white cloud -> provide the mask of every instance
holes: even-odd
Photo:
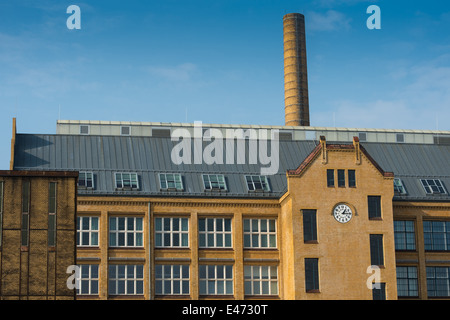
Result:
[[[190,81],[196,72],[198,67],[192,63],[185,63],[175,66],[161,67],[157,67],[153,66],[146,69],[150,72],[149,73],[159,78],[170,81],[185,82]]]
[[[350,29],[350,25],[351,19],[344,14],[340,12],[333,10],[329,10],[324,13],[321,13],[312,11],[307,13],[307,17],[306,28],[310,31],[321,31],[342,30],[342,29],[346,30]]]
[[[370,101],[358,100],[354,99],[335,101],[331,108],[323,112],[315,112],[312,108],[311,122],[319,125],[328,126],[370,128],[399,129],[450,130],[450,92],[450,68],[448,56],[444,55],[425,63],[408,67],[403,66],[393,70],[390,75],[393,80],[392,89],[388,92],[383,92],[383,97],[392,97]]]

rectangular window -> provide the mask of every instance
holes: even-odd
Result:
[[[248,191],[265,191],[269,192],[271,190],[270,189],[267,177],[265,176],[251,175],[253,176],[245,176],[246,181],[248,189]]]
[[[143,295],[144,291],[144,284],[143,265],[109,265],[109,275],[108,273],[109,280],[108,287],[108,291],[110,295]]]
[[[188,295],[190,291],[189,286],[189,265],[155,265],[155,295]]]
[[[406,190],[403,184],[401,179],[399,178],[394,178],[394,182],[393,180],[394,186],[394,193],[397,195],[402,195],[406,194]]]
[[[333,187],[335,186],[334,175],[334,169],[327,169],[327,186],[329,187]]]
[[[79,273],[76,279],[78,283],[78,288],[76,291],[76,295],[99,295],[99,265],[80,265],[79,268],[80,268]]]
[[[368,211],[369,219],[381,219],[381,196],[368,196]]]
[[[415,241],[415,232],[414,221],[394,221],[394,226],[395,248],[397,250],[416,250]]]
[[[319,292],[319,278],[318,259],[316,258],[305,258],[305,286],[306,292]]]
[[[450,221],[427,221],[423,221],[424,237],[425,250],[430,251],[450,251]]]
[[[48,209],[48,246],[55,246],[56,244],[56,225],[57,195],[57,183],[55,182],[50,182],[49,184]]]
[[[80,134],[89,134],[90,130],[90,126],[88,125],[80,125],[79,130],[80,128]]]
[[[29,218],[30,196],[30,181],[24,180],[23,179],[22,186],[22,211],[21,234],[21,245],[24,246],[28,246],[29,242]]]
[[[225,180],[224,175],[218,174],[204,174],[202,175],[204,187],[205,191],[206,190],[226,191],[227,189]]]
[[[244,285],[245,295],[278,295],[278,270],[277,266],[269,266],[245,265],[244,268]]]
[[[303,214],[303,229],[304,243],[311,242],[311,241],[316,242],[317,240],[317,229],[316,214],[316,210],[302,210]]]
[[[93,189],[94,188],[94,184],[93,173],[91,172],[79,172],[78,185],[79,188]]]
[[[232,243],[231,219],[229,218],[199,218],[199,247],[204,248],[232,248]]]
[[[110,247],[143,247],[143,218],[137,217],[110,217],[109,222],[109,241]]]
[[[121,126],[121,135],[131,135],[131,126]]]
[[[397,276],[397,287],[398,297],[418,297],[418,282],[417,267],[413,266],[396,266]]]
[[[163,190],[171,190],[182,191],[184,190],[182,180],[181,174],[177,173],[169,174],[160,173],[162,174],[159,174],[160,184],[160,189]]]
[[[188,239],[189,237],[188,218],[161,218],[157,217],[159,218],[155,218],[155,247],[188,247],[189,243]]]
[[[199,265],[199,295],[233,295],[233,269],[232,265]]]
[[[77,219],[77,246],[88,247],[99,247],[99,217],[82,216],[78,216]]]
[[[338,187],[345,187],[345,170],[343,170],[339,169],[338,171],[337,169],[338,175]]]
[[[426,267],[427,281],[427,291],[429,297],[450,297],[450,288],[449,267],[435,267],[429,266],[431,267]]]
[[[379,234],[371,234],[370,237],[370,247],[371,265],[379,266],[383,266],[384,264],[384,260],[383,239],[383,235]]]
[[[276,248],[277,245],[276,240],[276,219],[243,219],[244,229],[244,248]]]
[[[420,179],[421,183],[424,189],[427,194],[445,194],[446,192],[444,187],[442,183],[439,179]]]
[[[4,191],[3,193],[4,187],[4,182],[2,181],[0,181],[0,249],[2,245],[2,241],[3,219],[3,197]]]
[[[372,289],[372,292],[373,300],[386,300],[386,296],[385,283],[375,283]]]
[[[355,170],[348,170],[348,186],[351,187],[356,187],[356,175]]]
[[[118,172],[120,173],[115,173],[115,186],[117,190],[135,190],[139,189],[139,186],[138,177],[137,173],[122,173]]]

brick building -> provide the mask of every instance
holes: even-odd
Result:
[[[169,138],[179,128],[188,136],[194,132],[196,125],[178,124],[78,121],[58,121],[57,134],[16,134],[12,162],[14,170],[73,170],[79,172],[77,211],[77,262],[85,271],[81,279],[85,284],[78,295],[79,299],[382,299],[448,297],[450,277],[442,273],[450,268],[449,238],[450,198],[446,187],[449,183],[450,145],[444,144],[450,133],[441,131],[387,130],[272,126],[264,129],[279,130],[279,169],[274,175],[260,175],[261,164],[252,164],[250,154],[252,139],[234,139],[234,162],[229,164],[174,163],[170,155],[179,143]],[[224,132],[228,129],[248,131],[262,129],[258,126],[203,125]],[[206,151],[211,142],[205,129],[201,150]],[[239,159],[238,145],[244,141],[245,157]],[[369,289],[368,278],[380,285]],[[192,159],[196,151],[192,142]]]
[[[75,226],[76,206],[76,187],[78,179],[78,173],[73,171],[68,172],[40,171],[0,171],[0,299],[41,300],[58,300],[75,299],[74,291],[67,288],[66,282],[68,277],[66,271],[69,266],[76,264]]]
[[[450,197],[447,189],[450,184],[450,131],[383,130],[358,128],[327,128],[310,126],[304,17],[298,13],[284,16],[285,126],[196,125],[192,124],[148,122],[58,121],[56,134],[25,134],[13,132],[11,147],[11,170],[28,171],[79,171],[77,198],[76,262],[81,269],[78,299],[318,299],[409,299],[450,298]]]

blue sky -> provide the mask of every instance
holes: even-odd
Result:
[[[302,12],[306,18],[309,95],[312,126],[450,130],[450,3],[446,1],[329,0],[297,1],[242,0],[146,1],[84,1],[17,0],[0,2],[0,151],[0,169],[9,169],[11,129],[12,118],[17,117],[18,133],[56,133],[56,119],[185,122],[284,125],[283,57],[282,18],[285,13]],[[366,27],[367,7],[373,3],[381,8],[381,30],[370,30]],[[69,30],[66,25],[67,7],[74,4],[81,8],[81,30]]]

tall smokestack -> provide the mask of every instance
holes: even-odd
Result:
[[[307,70],[305,30],[305,26],[304,15],[297,13],[291,13],[284,15],[283,20],[284,46],[284,71],[285,93],[285,125],[290,126],[310,126],[309,109]]]

